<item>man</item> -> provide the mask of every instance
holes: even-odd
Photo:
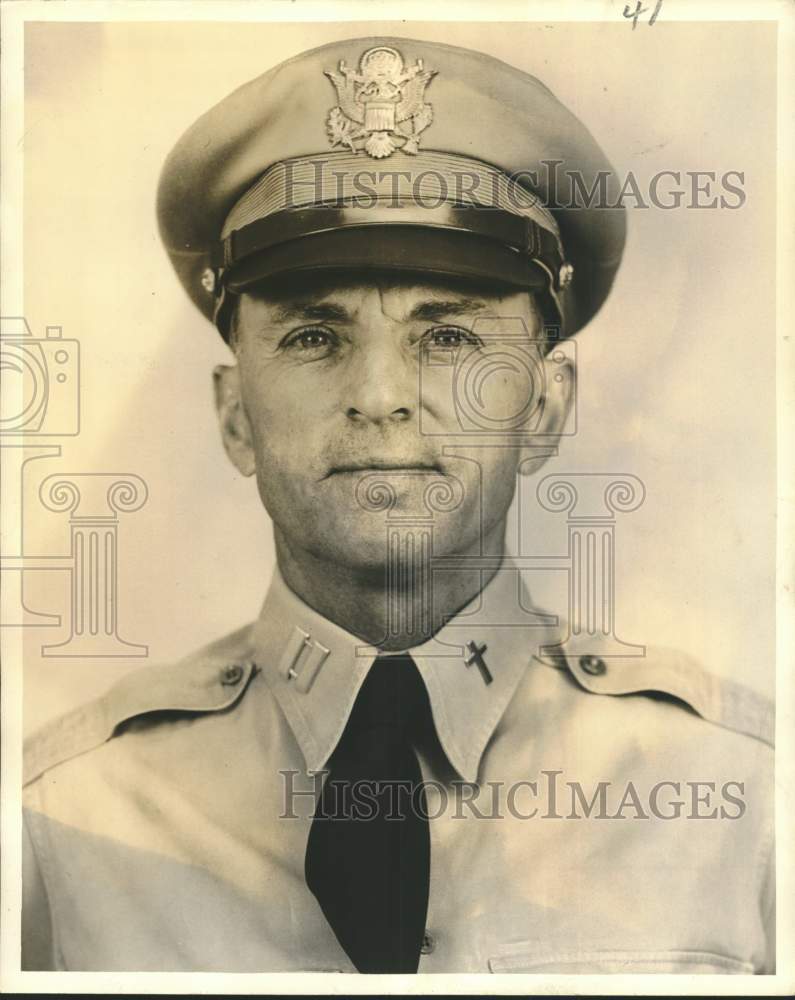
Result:
[[[589,133],[535,78],[479,53],[409,39],[367,38],[340,42],[300,55],[236,91],[199,120],[177,144],[163,171],[157,208],[164,242],[184,288],[230,344],[235,362],[215,370],[217,409],[226,452],[241,474],[253,477],[274,527],[278,565],[259,620],[168,669],[149,668],[128,676],[101,699],[53,723],[29,742],[26,760],[24,964],[28,969],[409,972],[770,972],[774,965],[771,712],[766,702],[668,651],[618,658],[606,642],[534,609],[504,543],[517,474],[532,475],[555,450],[574,397],[574,369],[562,345],[594,316],[609,291],[625,242],[623,210],[572,204],[555,189],[553,164],[617,187],[611,168]]]

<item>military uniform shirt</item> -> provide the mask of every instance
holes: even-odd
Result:
[[[483,591],[431,640],[411,650],[429,695],[439,746],[420,757],[431,816],[431,879],[427,928],[419,972],[669,972],[744,973],[773,971],[772,716],[768,702],[742,686],[716,678],[679,654],[648,649],[645,657],[603,658],[574,636],[557,653],[555,620],[532,610],[519,573],[507,562]],[[276,573],[258,621],[171,667],[148,667],[123,678],[108,694],[43,728],[26,750],[23,966],[29,969],[157,971],[355,971],[304,881],[304,859],[318,778],[345,725],[360,686],[377,652],[303,604]]]

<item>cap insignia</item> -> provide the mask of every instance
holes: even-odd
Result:
[[[345,145],[353,154],[362,148],[372,157],[380,159],[388,156],[398,149],[412,155],[418,152],[420,134],[433,122],[432,106],[424,101],[425,88],[437,71],[424,69],[422,59],[418,59],[414,66],[406,68],[401,53],[392,48],[377,47],[368,50],[361,56],[358,71],[347,68],[344,59],[339,62],[339,71],[324,71],[336,88],[339,104],[330,111],[326,121],[328,137],[332,146]]]

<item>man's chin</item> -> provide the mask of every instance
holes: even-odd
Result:
[[[390,510],[390,518],[362,513],[334,525],[328,525],[322,537],[314,538],[314,545],[305,538],[304,543],[314,557],[329,565],[336,565],[364,575],[371,575],[380,583],[387,579],[387,575],[397,572],[410,575],[428,571],[432,558],[461,555],[479,550],[477,531],[463,518],[440,515],[415,518],[398,508]]]

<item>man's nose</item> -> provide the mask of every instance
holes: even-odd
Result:
[[[358,347],[350,363],[346,412],[347,417],[356,423],[395,423],[409,420],[415,413],[418,402],[418,374],[411,358],[384,332],[383,336],[374,339],[370,343]]]

